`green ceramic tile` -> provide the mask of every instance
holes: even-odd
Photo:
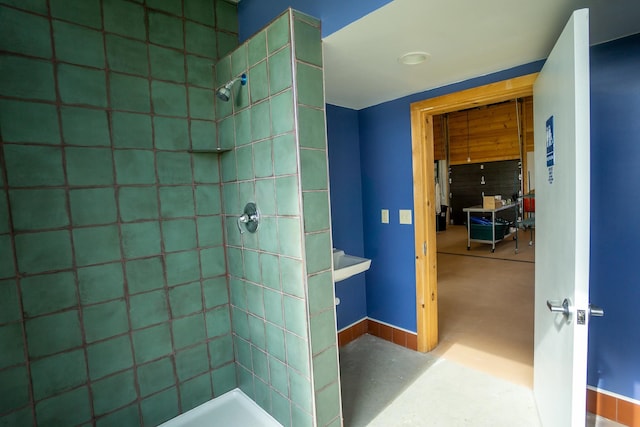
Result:
[[[300,202],[300,195],[298,187],[298,176],[289,176],[285,177],[277,178],[275,182],[278,214],[281,215],[298,215],[300,210],[299,206]]]
[[[269,88],[267,74],[267,61],[262,61],[251,67],[248,77],[251,97],[252,102],[256,102],[266,98],[269,94]]]
[[[4,385],[0,390],[0,413],[5,413],[9,411],[14,410],[29,403],[29,380],[26,368],[22,366],[16,368],[0,371],[0,383]]]
[[[313,398],[312,395],[312,387],[309,378],[301,375],[293,369],[288,369],[288,376],[290,387],[292,402],[296,404],[306,411],[311,411]]]
[[[109,68],[114,71],[134,74],[142,76],[147,76],[149,72],[149,62],[147,52],[147,45],[144,43],[115,35],[108,34],[106,37],[106,51]],[[150,46],[152,49],[154,46]]]
[[[210,365],[214,369],[225,364],[234,361],[233,344],[231,334],[227,334],[214,339],[209,342]]]
[[[153,152],[144,150],[115,150],[113,154],[116,172],[116,182],[121,185],[132,184],[155,184],[156,181]]]
[[[254,178],[253,172],[253,168],[252,149],[251,145],[247,145],[239,148],[236,151],[237,164],[238,174],[238,180],[248,180]]]
[[[256,34],[248,40],[248,62],[249,66],[252,66],[258,62],[266,58],[266,31],[263,30]]]
[[[3,326],[0,326],[0,340],[3,344],[3,351],[0,355],[0,369],[4,369],[10,366],[25,363],[24,344],[24,339],[22,331],[22,325],[19,323],[14,323]]]
[[[180,385],[180,392],[182,408],[183,412],[189,410],[211,399],[212,397],[211,379],[208,373],[187,381]]]
[[[6,196],[6,192],[2,191],[0,194],[0,234],[9,233],[10,229],[9,218],[9,209],[8,202]]]
[[[93,407],[95,415],[101,415],[132,402],[136,399],[135,383],[133,370],[126,371],[92,383]]]
[[[73,273],[69,272],[51,274],[26,277],[21,279],[21,285],[23,309],[26,318],[54,312],[71,307],[77,306],[77,300],[75,279]]]
[[[327,386],[332,382],[337,381],[339,372],[338,363],[337,348],[334,346],[319,354],[313,357],[313,366],[314,386],[316,391],[320,390]]]
[[[176,353],[175,359],[176,361],[176,372],[179,380],[183,381],[199,374],[206,372],[209,368],[207,349],[206,344],[202,344]]]
[[[28,406],[20,410],[13,412],[0,416],[0,425],[7,426],[18,426],[35,425],[32,407]]]
[[[188,252],[184,252],[169,254],[166,255],[166,259],[167,281],[169,286],[185,283],[192,282],[200,278],[200,268],[198,255],[198,251],[190,251]]]
[[[152,118],[155,132],[155,148],[163,150],[170,150],[179,151],[189,149],[189,140],[188,121],[184,119],[171,118],[156,116]]]
[[[102,107],[106,107],[107,103],[106,84],[104,71],[64,64],[58,64],[58,85],[62,102],[68,104],[84,104]]]
[[[179,220],[166,220],[162,222],[162,228],[165,251],[170,252],[182,250],[195,249],[197,246],[195,221],[191,219]]]
[[[112,112],[112,118],[113,140],[113,146],[119,148],[146,148],[150,149],[153,147],[152,140],[152,132],[151,117],[147,115],[139,114],[116,112]]]
[[[110,86],[110,93],[111,107],[118,110],[122,110],[147,113],[150,113],[150,100],[149,83],[147,79],[139,77],[124,75],[113,72],[109,74]]]
[[[216,33],[218,49],[218,57],[224,56],[231,52],[237,47],[238,43],[238,39],[237,34],[233,33],[233,34],[217,31]]]
[[[283,255],[296,257],[300,257],[302,254],[302,248],[300,224],[300,220],[297,218],[288,218],[280,217],[278,220],[278,233],[280,245],[280,251]]]
[[[233,107],[235,112],[237,112],[248,107],[249,107],[251,101],[249,98],[249,89],[246,83],[244,84],[246,85],[238,84],[234,86],[233,95]],[[246,75],[246,71],[240,74]]]
[[[232,53],[231,56],[231,70],[232,76],[238,76],[247,71],[247,44],[245,43],[237,47]]]
[[[28,350],[30,357],[36,357],[43,356],[70,349],[82,345],[82,339],[78,314],[77,310],[73,310],[57,314],[49,315],[40,317],[26,321],[26,332],[28,343]]]
[[[15,277],[17,274],[14,264],[13,257],[14,252],[12,243],[10,235],[0,235],[0,248],[3,254],[8,254],[0,260],[0,278]],[[30,267],[37,267],[37,257],[35,264],[31,258],[23,260],[23,264],[25,262],[33,263]],[[28,247],[24,249],[28,250]],[[24,254],[28,257],[26,253]]]
[[[263,179],[255,182],[255,187],[256,203],[260,210],[261,214],[266,215],[275,215],[276,211],[274,179]]]
[[[3,24],[0,30],[0,49],[7,51],[45,58],[51,58],[52,52],[49,24],[48,19],[3,7],[0,10],[0,14]]]
[[[272,356],[285,363],[287,359],[286,354],[284,333],[283,329],[271,323],[267,322],[266,326],[265,331],[267,342],[267,352]]]
[[[289,386],[288,381],[287,368],[285,364],[271,355],[269,355],[268,359],[270,374],[270,385],[276,390],[280,393],[286,396],[289,396]]]
[[[238,31],[237,6],[226,2],[216,2],[216,22],[218,27],[228,31],[237,33]]]
[[[291,86],[293,82],[292,73],[292,64],[291,51],[290,47],[287,47],[269,57],[268,64],[269,62],[269,78],[270,93],[273,94],[277,93]]]
[[[233,215],[241,211],[240,203],[239,198],[239,187],[237,183],[223,185],[223,195],[225,214]]]
[[[206,278],[226,274],[224,251],[223,247],[212,247],[214,248],[201,249],[200,254],[200,260],[202,267],[202,276]]]
[[[307,340],[300,337],[289,332],[285,332],[287,362],[290,367],[292,367],[304,375],[308,375],[310,371],[309,363],[310,354]]]
[[[263,177],[268,177],[273,175],[273,153],[272,155],[273,143],[271,139],[254,144],[253,149],[253,161],[256,177],[260,178]]]
[[[129,299],[129,315],[131,322],[131,328],[137,329],[156,324],[169,320],[169,313],[166,296],[164,290],[160,290],[132,296]]]
[[[51,0],[51,13],[53,17],[71,21],[76,23],[85,25],[96,28],[101,28],[100,2],[97,0],[90,0],[86,1],[80,0],[72,0],[68,1],[64,0]]]
[[[310,276],[308,280],[308,286],[309,298],[308,296],[309,312],[311,316],[319,313],[322,311],[333,308],[334,304],[334,289],[332,277],[331,271],[312,276]]]
[[[180,317],[202,311],[202,289],[199,282],[195,282],[190,284],[175,287],[170,289],[169,296],[172,318]]]
[[[156,187],[120,187],[118,194],[120,217],[122,221],[127,222],[148,219],[158,219],[159,215],[158,202],[158,196]]]
[[[235,116],[235,145],[238,146],[250,143],[251,141],[251,110],[249,109],[241,112]]]
[[[273,144],[274,174],[279,175],[292,174],[298,172],[297,159],[297,150],[295,138],[293,134],[284,134],[273,139]]]
[[[142,257],[156,255],[161,252],[160,225],[155,221],[149,222],[131,223],[121,225],[122,243],[125,258]]]
[[[2,129],[3,139],[6,142],[19,142],[53,144],[60,144],[60,131],[58,123],[57,111],[54,105],[6,100],[0,100],[0,129]]]
[[[206,336],[205,321],[203,313],[199,313],[194,315],[173,320],[172,326],[174,339],[174,344],[175,348],[183,348],[205,340]]]
[[[313,148],[326,149],[325,119],[323,110],[300,106],[298,111],[298,121],[300,144],[302,147]]]
[[[76,350],[76,351],[59,354],[54,356],[48,357],[32,362],[30,366],[34,397],[36,401],[53,395],[80,385],[87,381],[87,370],[83,350]]]
[[[16,282],[13,280],[2,280],[0,283],[0,324],[18,320],[21,318],[21,313]],[[211,295],[210,299],[214,302],[219,302],[222,298],[215,298],[217,293]]]
[[[231,246],[242,246],[243,242],[243,238],[237,230],[237,222],[231,221],[229,217],[224,217],[227,219],[223,222],[224,226],[224,230],[226,239],[226,245]],[[233,274],[233,271],[229,267],[229,274]]]
[[[152,81],[152,97],[154,112],[158,114],[173,116],[186,117],[187,115],[187,110],[186,91],[184,86],[176,84],[157,81]]]
[[[0,81],[0,95],[13,96],[17,97],[47,100],[53,101],[56,100],[53,67],[50,61],[39,60],[7,55],[3,55],[0,59],[0,67],[3,71],[3,77]]]
[[[157,163],[158,177],[160,184],[189,184],[193,181],[191,169],[191,156],[187,153],[163,152],[157,152],[156,157]]]
[[[283,305],[286,329],[300,336],[306,336],[307,332],[307,322],[306,305],[303,299],[286,296],[283,297]]]
[[[339,382],[335,382],[330,386],[320,391],[316,395],[316,409],[317,425],[329,425],[333,419],[340,416],[340,404],[341,406],[340,397]]]
[[[336,322],[333,310],[327,310],[310,318],[310,323],[311,339],[313,351],[313,354],[317,354],[323,351],[329,347],[337,345]]]
[[[93,146],[111,146],[109,125],[106,112],[102,110],[89,109],[73,107],[62,107],[61,112],[63,132],[63,136],[66,144]]]
[[[83,308],[83,319],[86,341],[90,343],[127,332],[129,328],[127,317],[127,309],[125,301],[119,300]]]
[[[178,397],[177,392],[175,387],[172,388],[147,398],[141,402],[141,408],[144,425],[158,425],[178,415],[179,414]]]
[[[159,257],[137,260],[127,261],[126,266],[126,275],[129,292],[132,294],[136,293],[164,287],[165,282],[162,261],[163,260]]]
[[[281,257],[280,260],[281,270],[282,290],[288,294],[303,298],[305,297],[304,287],[305,281],[304,283],[303,267],[302,262],[296,259]]]
[[[212,59],[191,55],[187,55],[187,82],[192,85],[213,89],[215,85],[213,79],[213,63]],[[187,4],[195,4],[197,3],[190,2]]]
[[[228,81],[232,79],[231,68],[231,59],[230,55],[223,57],[221,56],[219,61],[215,65],[215,86],[218,87],[225,85]]]
[[[322,67],[322,49],[320,29],[300,20],[296,19],[294,23],[294,28],[296,51],[296,56],[299,60]]]
[[[191,118],[210,120],[215,119],[214,99],[215,95],[213,90],[190,87],[189,90],[189,109]],[[215,137],[211,141],[215,141]]]
[[[183,38],[182,22],[179,18],[170,16],[160,13],[150,11],[148,14],[149,26],[149,40],[153,43],[178,49],[182,49],[184,41]]]
[[[318,191],[316,192],[304,192],[303,195],[304,222],[305,232],[311,232],[329,229],[331,219],[328,198],[328,193],[324,191]]]
[[[137,422],[140,418],[139,408],[137,402],[122,409],[118,410],[96,420],[96,427],[100,427],[117,426],[126,425],[133,422]]]
[[[271,391],[272,409],[272,414],[277,421],[285,427],[292,427],[291,420],[291,401],[277,392],[273,390]]]
[[[202,150],[210,149],[216,146],[216,138],[217,134],[216,129],[216,123],[212,121],[192,120],[190,123],[192,145],[193,149],[204,149]],[[214,182],[213,179],[218,180],[217,175],[214,179],[213,175],[217,170],[217,157],[211,156],[195,156],[193,160],[204,160],[208,159],[211,164],[214,159],[216,170],[210,170],[205,177],[201,175],[201,179],[205,179],[205,182]]]
[[[122,0],[103,0],[104,16],[104,23],[106,31],[142,40],[146,38],[144,10],[142,6]]]
[[[321,21],[313,16],[304,13],[297,10],[292,10],[294,19],[300,20],[305,22],[313,26],[320,28],[321,26]]]
[[[87,387],[85,386],[56,396],[39,402],[35,406],[35,413],[39,425],[78,425],[91,420],[91,409],[89,398],[89,393]]]
[[[176,82],[185,82],[184,54],[182,52],[153,45],[149,45],[149,51],[151,66],[151,76],[157,79],[168,80]]]
[[[64,175],[62,167],[62,156],[60,148],[39,146],[5,145],[4,150],[9,185],[13,187],[34,186],[64,185]]]
[[[206,155],[198,156],[197,155],[193,157],[193,173],[195,182],[200,184],[205,183],[212,183],[210,184],[218,183],[220,179],[219,165],[217,156]]]
[[[232,315],[233,333],[242,338],[248,340],[250,337],[248,322],[248,317],[245,311],[243,311],[240,309],[233,307],[231,310]],[[233,295],[232,300],[233,302]]]
[[[77,228],[73,230],[73,235],[75,250],[76,262],[78,266],[83,266],[118,260],[121,258],[120,245],[120,239],[117,225],[85,228]]]
[[[168,357],[147,364],[138,366],[137,371],[138,382],[141,396],[146,396],[171,386],[174,384],[174,375],[172,359]]]
[[[190,186],[176,186],[174,187],[161,187],[160,190],[161,216],[165,218],[184,217],[190,217],[194,216],[194,199],[193,188]]]
[[[266,320],[280,326],[284,327],[283,306],[283,298],[282,293],[266,289],[264,291],[264,296],[265,316]]]
[[[218,245],[223,245],[222,224],[221,216],[212,216],[210,217],[199,217],[196,219],[198,232],[198,246],[203,247]]]
[[[31,274],[53,270],[72,268],[70,232],[66,231],[52,231],[50,232],[45,232],[25,234],[15,236],[15,241],[16,253],[18,261],[18,268],[21,273],[27,273]]]
[[[206,215],[219,214],[221,213],[220,198],[220,189],[218,186],[208,185],[198,185],[196,188],[196,202],[197,206],[196,215]]]
[[[307,264],[307,270],[308,274],[316,273],[324,270],[331,269],[332,258],[331,245],[331,238],[330,233],[328,231],[320,233],[312,234],[307,234],[305,240]]]
[[[264,317],[264,290],[261,286],[250,283],[247,283],[246,289],[247,301],[247,308],[249,313],[260,317]],[[257,253],[253,252],[256,254],[254,259],[249,259],[245,258],[245,265],[247,270],[251,270],[251,267],[255,265],[255,269],[259,271],[259,264],[257,258]],[[248,277],[248,281],[252,279]],[[244,251],[246,253],[251,251]]]
[[[302,183],[302,187],[303,191],[316,190],[327,190],[328,186],[327,169],[327,158],[325,150],[320,150],[300,149],[300,156]]]
[[[264,319],[250,315],[248,316],[250,335],[251,339],[251,343],[261,349],[266,350],[266,342],[265,323]]]
[[[252,106],[251,119],[251,128],[253,141],[261,140],[270,136],[271,134],[271,127],[270,104],[266,101]]]
[[[323,73],[322,69],[299,62],[297,65],[297,73],[298,101],[299,103],[320,108],[324,108]]]
[[[211,26],[215,26],[215,19],[214,2],[184,2],[184,14],[186,18]]]
[[[172,352],[171,337],[169,323],[159,325],[149,328],[136,331],[133,332],[133,339],[135,360],[137,364],[144,363],[169,354]]]
[[[227,256],[229,265],[229,274],[233,276],[241,278],[244,274],[244,267],[242,250],[237,248],[228,248],[227,252]],[[231,294],[232,298],[232,302],[236,305],[246,308],[246,299],[244,300],[244,304],[239,305],[236,299],[235,289],[232,288]]]
[[[33,230],[62,227],[69,224],[68,214],[66,210],[66,196],[64,190],[51,189],[47,190],[14,190],[9,192],[14,230]]]
[[[80,65],[84,65],[99,68],[104,68],[105,63],[104,46],[103,36],[101,32],[93,30],[80,26],[54,20],[53,23],[53,31],[56,55],[57,60]]]
[[[81,304],[89,304],[101,302],[117,298],[124,297],[124,279],[121,262],[103,265],[81,268],[77,271],[78,277],[80,300]]]
[[[289,13],[284,13],[267,28],[267,41],[269,54],[271,54],[290,42],[290,18]]]
[[[272,217],[262,217],[261,220],[259,239],[259,249],[269,252],[276,253],[279,251],[278,231],[278,227],[276,218]]]
[[[34,12],[39,14],[46,15],[48,12],[46,0],[1,0],[0,2],[14,7]]]
[[[252,355],[253,371],[255,375],[264,381],[269,383],[269,371],[267,355],[266,353],[254,347],[252,349]]]
[[[182,0],[147,0],[147,6],[150,8],[164,11],[169,13],[173,15],[182,16]]]
[[[117,212],[114,191],[112,188],[97,188],[93,189],[73,189],[69,193],[71,212],[72,224],[78,226],[104,224],[113,223],[117,221]]]
[[[226,277],[221,277],[217,278],[209,279],[203,281],[203,290],[205,306],[206,309],[216,307],[229,302],[229,297]]]
[[[89,371],[89,375],[92,380],[98,379],[110,374],[133,367],[133,358],[130,340],[128,334],[120,337],[87,346],[87,352]]]
[[[231,90],[232,96],[231,94],[232,99],[229,101],[223,101],[216,97],[214,101],[216,106],[216,110],[215,114],[217,118],[221,119],[227,117],[233,113],[234,99],[235,95],[239,89],[236,87]]]
[[[308,412],[303,410],[295,405],[291,405],[291,409],[292,425],[303,427],[309,427],[313,426],[312,415]],[[339,427],[338,425],[334,427]]]
[[[234,346],[236,354],[236,363],[238,363],[242,366],[252,371],[251,345],[246,341],[237,337],[234,337]]]
[[[286,91],[271,98],[271,107],[273,120],[272,121],[273,135],[277,135],[288,132],[294,129],[294,123],[293,98],[291,90]]]
[[[259,259],[262,280],[261,283],[266,286],[272,289],[280,290],[280,276],[279,259],[276,255],[261,253]]]
[[[113,164],[111,154],[111,150],[104,148],[88,148],[70,147],[65,149],[67,177],[70,186],[109,185],[114,183],[113,170]]]
[[[217,47],[216,38],[216,34],[213,28],[187,21],[185,24],[185,30],[186,48],[187,52],[205,56],[209,58],[216,58],[216,51]]]

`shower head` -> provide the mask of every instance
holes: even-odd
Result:
[[[226,102],[230,99],[231,95],[231,89],[233,85],[234,85],[236,81],[240,80],[242,86],[246,85],[247,77],[244,73],[240,76],[235,78],[228,82],[222,87],[219,88],[216,92],[216,96],[221,100]]]

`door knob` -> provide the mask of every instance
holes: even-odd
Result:
[[[589,313],[591,317],[603,317],[604,315],[604,311],[601,307],[593,305],[594,304],[589,304]]]
[[[571,313],[570,308],[571,303],[569,299],[565,298],[561,303],[557,301],[551,301],[547,300],[547,306],[551,312],[556,313],[562,313],[565,318],[569,317]]]

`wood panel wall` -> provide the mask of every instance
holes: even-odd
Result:
[[[434,160],[446,160],[447,158],[446,127],[446,119],[447,119],[445,115],[438,115],[433,117],[434,146]]]

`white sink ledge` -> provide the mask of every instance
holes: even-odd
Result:
[[[344,250],[333,249],[333,278],[335,283],[346,279],[356,274],[362,273],[370,268],[371,260],[350,255],[345,254]]]

